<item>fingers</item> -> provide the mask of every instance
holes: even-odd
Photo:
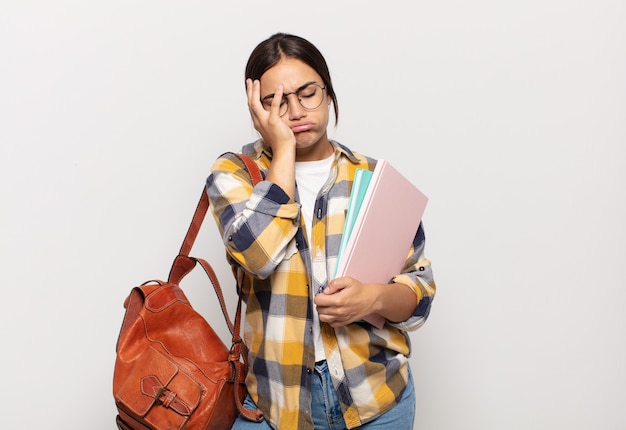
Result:
[[[334,294],[350,286],[351,282],[353,282],[351,278],[347,277],[338,278],[331,280],[327,286],[324,290],[324,294]]]
[[[258,117],[260,116],[260,112],[266,112],[266,111],[261,102],[260,85],[260,81],[248,78],[246,81],[246,89],[248,104],[249,108],[253,114]],[[278,118],[284,90],[283,86],[279,85],[275,90],[269,112],[270,116]]]
[[[282,101],[284,90],[283,86],[279,85],[276,90],[273,97],[270,110],[270,116],[277,118],[279,117],[279,112]]]
[[[356,320],[356,315],[347,313],[339,312],[331,308],[322,308],[318,307],[318,316],[320,321],[326,323],[335,328],[346,325]]]
[[[335,278],[328,284],[323,293],[317,294],[314,300],[320,321],[327,323],[333,327],[337,327],[348,324],[360,319],[369,312],[371,298],[368,294],[368,289],[359,281],[350,277]]]
[[[322,293],[315,296],[314,301],[321,322],[327,323],[333,327],[338,327],[349,323],[349,315],[346,314],[344,299],[334,294],[346,287],[337,282],[335,282],[328,285]]]
[[[255,112],[259,110],[259,109],[263,109],[262,105],[260,101],[260,84],[259,80],[252,81],[249,77],[246,81],[246,89],[248,104],[251,113],[255,116]]]

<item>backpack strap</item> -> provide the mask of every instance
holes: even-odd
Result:
[[[209,208],[209,202],[205,186],[202,192],[191,222],[179,252],[172,265],[168,278],[168,283],[178,285],[182,279],[186,275],[199,263],[209,277],[218,298],[222,312],[232,336],[232,342],[229,357],[234,374],[235,387],[234,392],[235,402],[241,414],[248,420],[259,422],[263,420],[263,414],[260,409],[251,410],[245,409],[239,396],[237,387],[241,377],[242,359],[247,369],[247,348],[240,335],[242,297],[239,295],[234,324],[229,317],[223,294],[217,276],[207,260],[191,257],[189,255]],[[262,181],[263,177],[259,167],[249,156],[239,153],[232,153],[243,162],[251,178],[253,186]],[[242,276],[241,269],[233,271],[238,287]]]
[[[179,252],[179,255],[184,255],[188,256],[195,241],[201,226],[203,222],[209,207],[209,202],[205,187],[203,187],[202,193],[192,220]],[[243,154],[231,153],[241,159],[250,175],[253,186],[264,179],[258,165],[248,156]]]

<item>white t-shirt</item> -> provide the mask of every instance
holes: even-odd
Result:
[[[320,190],[328,179],[334,156],[334,154],[325,159],[316,161],[298,162],[295,163],[295,172],[296,180],[301,207],[301,213],[304,218],[309,244],[311,244],[312,221],[315,204],[318,194]],[[313,311],[313,334],[315,345],[315,356],[316,362],[326,359],[320,329],[319,317],[315,305]]]

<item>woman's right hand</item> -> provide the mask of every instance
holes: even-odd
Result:
[[[258,131],[266,144],[271,147],[274,154],[279,153],[286,149],[295,151],[296,138],[293,132],[283,121],[279,115],[279,108],[282,100],[283,90],[283,86],[278,86],[275,91],[270,110],[266,111],[261,102],[260,93],[260,81],[256,80],[246,79],[246,87],[249,109],[255,129]]]
[[[291,199],[295,198],[295,173],[296,139],[294,134],[290,127],[284,123],[279,114],[279,110],[284,88],[280,85],[275,91],[269,112],[265,110],[260,99],[260,80],[246,79],[246,86],[249,108],[255,129],[259,132],[265,144],[272,148],[272,161],[265,179],[280,186]]]

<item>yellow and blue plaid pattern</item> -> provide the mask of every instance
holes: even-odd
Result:
[[[249,350],[250,371],[247,376],[248,392],[273,427],[283,429],[313,429],[310,411],[311,396],[310,387],[315,358],[312,331],[313,296],[329,282],[334,271],[354,173],[357,168],[373,170],[376,160],[353,152],[334,140],[335,156],[332,172],[317,201],[313,225],[312,244],[308,244],[300,214],[300,204],[288,197],[280,187],[268,181],[263,181],[252,187],[248,174],[238,158],[226,154],[216,160],[207,181],[207,190],[213,214],[225,244],[229,263],[244,270],[246,274],[240,287],[246,302],[244,338]],[[327,361],[348,428],[353,428],[373,420],[394,406],[407,383],[410,346],[407,332],[419,328],[428,316],[435,290],[430,263],[424,256],[425,237],[421,225],[408,254],[404,270],[392,281],[407,284],[416,293],[416,308],[411,318],[401,323],[388,323],[380,330],[366,323],[355,323],[334,329],[324,323],[321,329]],[[268,170],[272,154],[259,140],[245,146],[242,151],[253,158],[263,172]]]

